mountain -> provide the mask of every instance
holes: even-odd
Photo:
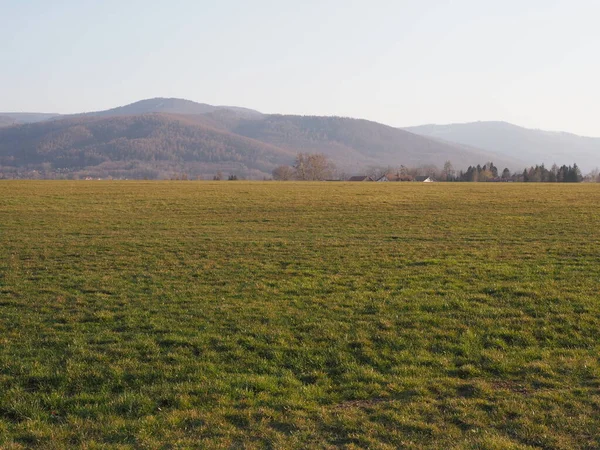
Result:
[[[520,170],[525,164],[517,158],[510,158],[466,145],[445,142],[366,120],[332,117],[280,115],[266,115],[250,109],[209,105],[178,99],[155,98],[108,110],[69,116],[55,116],[39,122],[0,128],[0,172],[30,175],[35,172],[76,174],[96,177],[167,178],[176,173],[185,173],[193,177],[212,177],[218,170],[244,177],[257,178],[267,177],[278,164],[292,164],[297,152],[324,153],[341,171],[359,173],[370,167],[397,167],[442,166],[449,159],[457,169],[493,161],[497,166]]]
[[[154,113],[163,113],[185,115],[196,115],[216,112],[219,111],[230,111],[239,116],[250,118],[261,117],[261,113],[251,109],[234,106],[216,106],[194,102],[189,100],[173,98],[154,98],[140,101],[127,105],[107,110],[75,114],[63,115],[51,113],[0,113],[0,126],[7,126],[17,124],[25,124],[45,121],[50,119],[69,118],[85,116],[90,117],[103,117],[124,116]]]
[[[12,117],[0,115],[0,127],[6,126],[10,126],[15,124],[16,123],[15,119],[11,118]]]
[[[0,113],[0,126],[7,126],[15,124],[20,124],[33,123],[46,120],[60,116],[58,114],[44,113]]]
[[[406,128],[406,130],[423,136],[475,147],[525,161],[529,165],[545,163],[548,167],[554,163],[559,165],[576,163],[585,171],[600,166],[600,138],[583,137],[568,133],[537,130],[524,128],[504,122],[476,122],[462,124],[440,125],[428,125]]]
[[[344,170],[356,172],[367,166],[398,166],[402,164],[409,167],[429,165],[443,166],[445,161],[450,160],[457,167],[466,167],[470,165],[492,161],[501,166],[520,167],[521,163],[516,159],[507,158],[466,146],[436,141],[399,129],[366,120],[334,117],[278,115],[266,115],[256,119],[234,118],[229,115],[217,114],[209,114],[208,118],[213,120],[231,132],[296,152],[316,152],[325,154]]]
[[[126,117],[84,117],[68,118],[0,129],[0,171],[12,168],[47,170],[67,173],[78,172],[89,174],[95,177],[168,178],[174,173],[185,173],[191,176],[211,176],[220,170],[252,178],[267,176],[275,165],[290,163],[295,153],[265,143],[200,124],[183,116],[160,114],[146,114]]]
[[[223,110],[229,110],[234,112],[239,115],[246,117],[259,117],[262,115],[260,112],[246,108],[225,106],[216,106],[194,102],[189,100],[173,98],[154,98],[140,101],[124,106],[102,111],[81,114],[87,116],[102,117],[123,116],[144,114],[151,113],[161,113],[185,115],[196,115],[210,113]]]

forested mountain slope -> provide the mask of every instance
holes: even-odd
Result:
[[[559,165],[576,163],[585,170],[590,170],[600,165],[600,138],[583,137],[569,133],[528,129],[504,122],[476,122],[472,123],[443,125],[427,125],[409,128],[405,130],[431,138],[442,139],[449,142],[473,146],[510,157],[522,159],[529,165],[545,163],[548,167],[554,163]]]
[[[65,119],[0,129],[0,166],[37,168],[42,166],[54,169],[79,170],[95,168],[95,174],[102,168],[109,172],[114,169],[129,168],[133,172],[141,167],[164,176],[173,171],[184,172],[196,175],[206,175],[218,170],[228,170],[255,176],[268,174],[276,165],[290,163],[294,157],[294,152],[203,125],[187,121],[185,117],[160,114],[149,114],[135,116],[102,118],[84,117]]]
[[[372,166],[411,167],[436,166],[441,168],[447,160],[457,169],[493,161],[497,167],[519,170],[526,164],[517,157],[509,157],[461,144],[452,143],[370,121],[351,118],[262,114],[246,108],[213,106],[179,99],[155,98],[104,111],[67,116],[25,115],[21,120],[38,121],[23,125],[11,125],[5,117],[5,127],[0,128],[0,173],[13,173],[34,171],[88,174],[95,176],[143,177],[160,178],[171,177],[175,171],[193,177],[209,177],[219,171],[251,178],[267,177],[277,165],[292,164],[298,152],[323,153],[343,172],[359,173]]]

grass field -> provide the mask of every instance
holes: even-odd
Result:
[[[0,449],[122,448],[336,448],[559,449],[600,448],[600,186],[594,185],[484,184],[180,182],[0,182]]]

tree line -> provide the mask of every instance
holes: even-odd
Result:
[[[292,180],[305,181],[321,181],[333,178],[336,172],[336,167],[324,154],[298,153],[292,166],[285,165],[281,165],[275,168],[272,173],[273,179],[281,181],[288,181]]]
[[[497,167],[492,163],[488,163],[483,166],[470,166],[465,172],[461,171],[456,180],[448,180],[451,181],[474,182],[497,181],[526,182],[564,182],[575,183],[584,181],[584,177],[581,172],[577,164],[559,166],[555,164],[549,169],[543,164],[524,169],[523,172],[511,173],[507,167],[500,173]],[[597,176],[588,181],[600,181]]]
[[[438,181],[459,182],[546,182],[575,183],[584,181],[591,182],[600,182],[600,171],[596,169],[585,176],[576,164],[559,166],[555,164],[548,168],[543,164],[529,167],[520,172],[512,172],[507,168],[501,170],[492,162],[488,162],[483,165],[470,166],[465,170],[455,170],[450,160],[445,162],[442,170],[433,165],[427,165],[410,168],[403,165],[396,167],[370,166],[362,174],[376,181],[384,176],[390,181],[414,181],[419,176],[428,176]],[[337,171],[333,163],[323,154],[298,153],[293,165],[281,165],[275,168],[272,173],[273,179],[283,181],[297,180],[302,181],[314,181],[332,179],[345,180],[350,177],[343,172]]]

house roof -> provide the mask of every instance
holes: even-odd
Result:
[[[366,176],[362,175],[364,176],[353,176],[348,179],[348,181],[373,181],[371,177]]]

